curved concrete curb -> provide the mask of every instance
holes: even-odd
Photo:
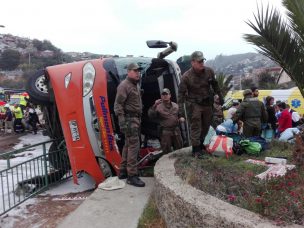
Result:
[[[268,220],[262,218],[258,215],[249,211],[235,206],[220,200],[204,192],[198,190],[187,184],[179,177],[175,173],[174,163],[175,161],[174,154],[183,154],[186,156],[190,156],[191,147],[188,148],[184,148],[168,155],[163,156],[157,163],[154,169],[155,183],[155,197],[160,213],[167,223],[167,227],[250,227],[277,227]],[[301,226],[294,225],[288,227],[299,227]]]

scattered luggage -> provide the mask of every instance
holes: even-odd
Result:
[[[245,152],[245,153],[249,155],[258,156],[262,150],[262,146],[261,145],[259,142],[250,141],[249,139],[243,139],[245,140],[241,140],[239,143],[241,147]]]
[[[269,145],[265,138],[264,138],[260,136],[254,136],[252,137],[246,138],[252,142],[256,142],[260,143],[262,147],[262,151],[263,151],[268,149]]]
[[[213,155],[218,156],[226,156],[226,158],[229,158],[233,153],[233,139],[224,135],[216,135],[212,137],[208,148],[208,152]]]

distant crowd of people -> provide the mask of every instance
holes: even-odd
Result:
[[[0,123],[0,128],[4,133],[5,134],[9,134],[16,133],[16,134],[25,132],[26,131],[30,131],[34,134],[37,134],[37,125],[41,125],[37,113],[37,109],[34,105],[29,102],[28,101],[26,105],[16,104],[15,103],[13,107],[11,107],[8,103],[4,105],[4,112],[1,116]]]
[[[217,124],[218,122],[214,121],[214,126],[217,131],[232,133],[242,133],[245,137],[260,136],[263,130],[267,130],[271,133],[270,136],[272,138],[280,138],[281,134],[288,129],[295,128],[303,124],[303,120],[300,116],[298,112],[290,108],[290,105],[285,103],[286,102],[278,101],[274,102],[274,98],[271,96],[267,96],[265,100],[265,104],[258,99],[259,91],[257,87],[252,87],[254,88],[244,90],[243,94],[244,98],[242,102],[234,101],[232,107],[228,109],[226,119],[221,124]]]

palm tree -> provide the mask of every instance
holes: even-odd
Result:
[[[216,75],[216,79],[218,82],[218,86],[219,84],[220,89],[222,92],[223,97],[225,97],[228,92],[233,86],[231,83],[233,76],[233,75],[226,76],[225,74],[221,73],[220,73]]]
[[[254,15],[255,22],[249,21],[246,23],[258,34],[245,34],[244,39],[248,42],[257,46],[258,52],[268,57],[282,67],[285,72],[289,75],[299,88],[303,97],[304,97],[304,0],[282,0],[283,5],[287,11],[287,19],[283,19],[277,9],[270,8],[268,4],[265,10],[262,6],[258,11],[257,15]]]

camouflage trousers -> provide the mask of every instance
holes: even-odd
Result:
[[[260,136],[261,134],[261,123],[260,123],[256,126],[246,124],[246,122],[244,122],[243,129],[243,134],[246,138],[254,136]]]
[[[181,135],[180,129],[178,127],[174,130],[168,130],[166,129],[162,130],[161,139],[161,146],[163,153],[168,153],[172,151],[172,146],[174,150],[175,150],[179,149],[183,147],[183,141]]]
[[[209,128],[212,122],[213,114],[213,110],[212,106],[203,106],[193,103],[192,103],[190,107],[191,116],[190,123],[191,130],[190,133],[192,146],[195,147],[201,146],[201,145],[205,138],[209,130]]]
[[[127,171],[128,175],[129,176],[133,176],[138,175],[137,162],[138,155],[140,148],[140,119],[135,117],[130,117],[132,118],[126,118],[126,120],[128,128],[126,133],[125,134],[125,142],[122,153],[122,158],[120,168],[121,171]]]

